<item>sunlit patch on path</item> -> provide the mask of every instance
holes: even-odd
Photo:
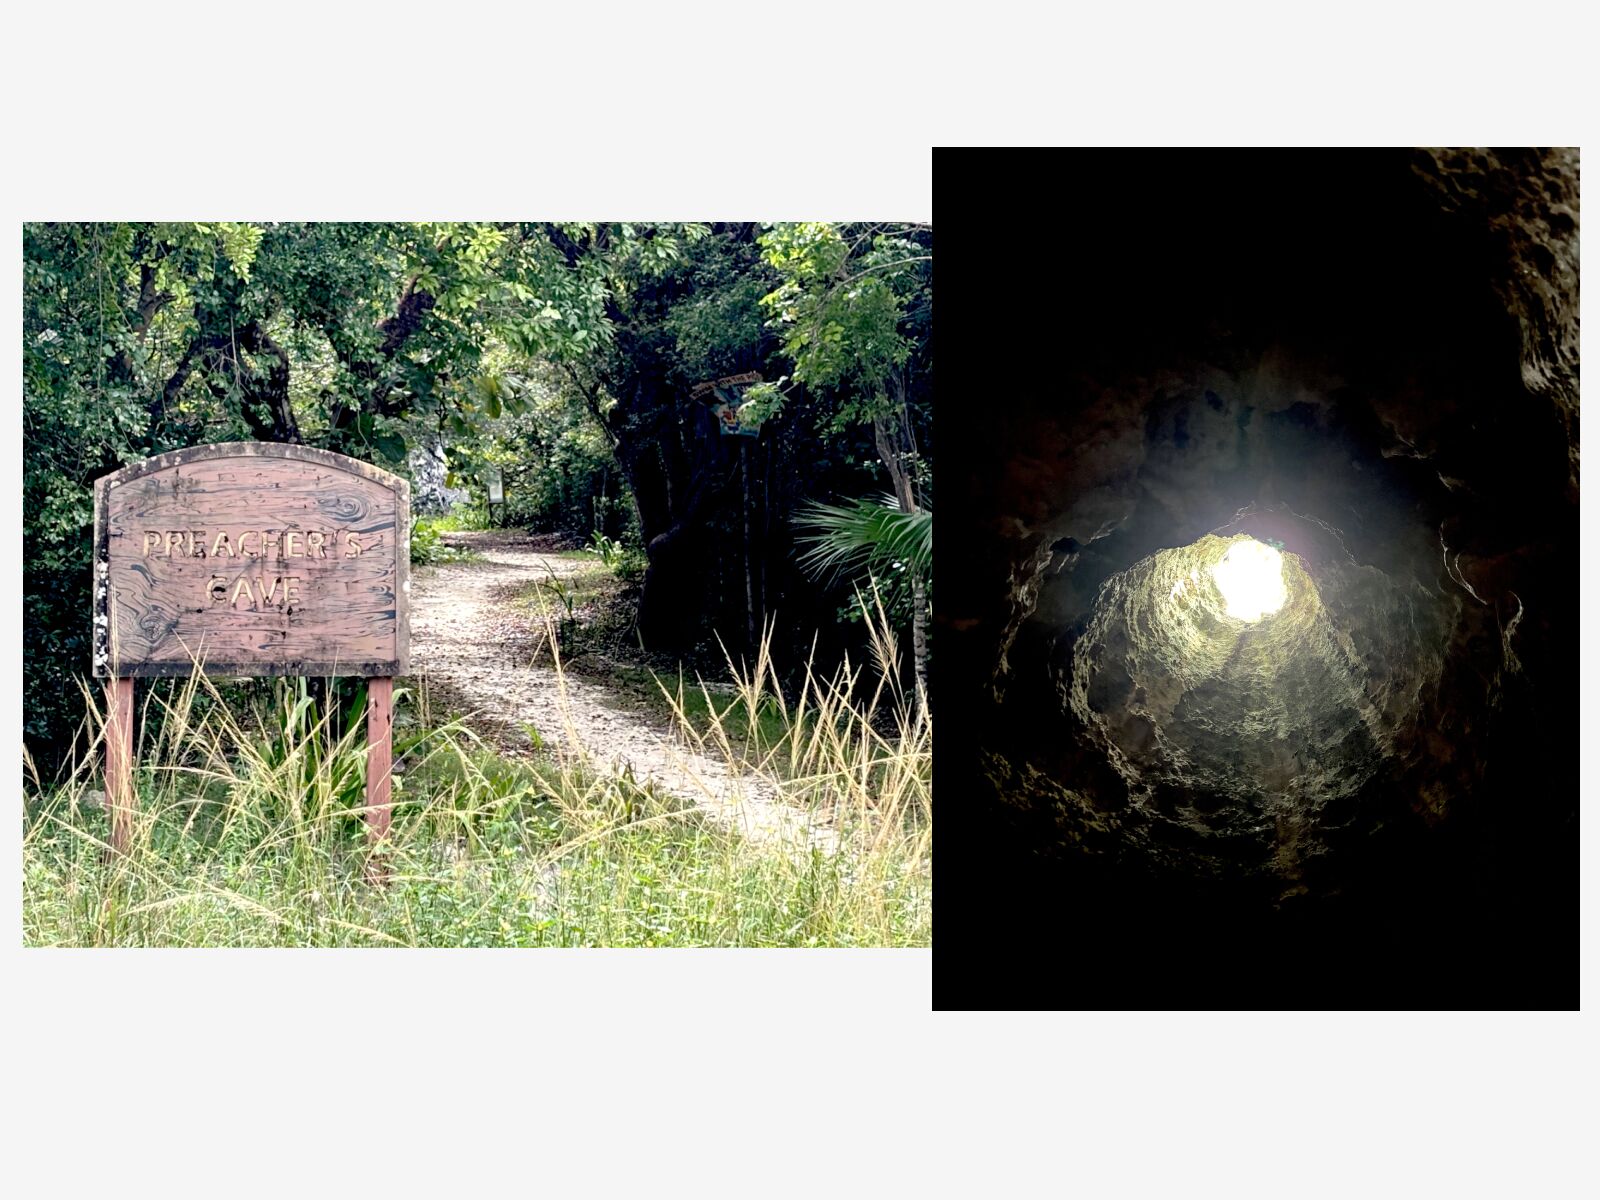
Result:
[[[781,799],[771,781],[685,747],[665,724],[612,705],[603,686],[552,669],[547,653],[534,660],[545,640],[537,624],[503,598],[521,584],[576,574],[582,564],[536,549],[525,535],[504,531],[450,533],[450,541],[472,548],[477,560],[415,568],[412,581],[411,666],[418,683],[442,687],[462,708],[471,726],[487,733],[486,725],[508,749],[529,751],[534,747],[524,727],[537,729],[552,755],[584,758],[599,768],[630,767],[637,783],[650,783],[696,806],[716,822],[756,840],[835,848],[835,831]]]

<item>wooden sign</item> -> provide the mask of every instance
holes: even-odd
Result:
[[[94,671],[100,677],[187,675],[198,659],[211,675],[393,676],[407,671],[409,487],[404,480],[355,459],[298,445],[235,442],[181,450],[129,466],[96,482],[95,618]]]
[[[157,456],[103,477],[95,484],[94,674],[108,679],[107,794],[113,813],[113,845],[125,850],[131,818],[131,727],[133,678],[187,674],[198,668],[217,675],[369,677],[368,821],[376,839],[387,831],[389,814],[390,703],[393,677],[408,671],[409,486],[405,480],[347,456],[296,445],[248,442],[201,446]]]

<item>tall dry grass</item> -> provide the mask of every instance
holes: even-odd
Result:
[[[381,853],[390,881],[380,888],[365,882],[370,853],[363,824],[365,740],[361,714],[318,711],[303,681],[279,681],[270,702],[240,710],[199,670],[168,694],[146,687],[136,756],[139,805],[129,854],[110,853],[106,812],[96,790],[104,736],[104,713],[86,688],[83,748],[58,781],[44,782],[26,761],[23,913],[26,944],[75,946],[412,945],[928,945],[931,935],[931,725],[898,687],[898,648],[880,610],[873,632],[873,660],[822,677],[808,666],[797,692],[786,698],[769,653],[770,628],[751,664],[728,662],[732,688],[747,721],[729,721],[727,704],[691,719],[681,683],[667,692],[683,750],[717,760],[787,818],[776,826],[745,827],[723,794],[672,794],[587,755],[572,726],[546,733],[552,753],[523,760],[500,754],[461,722],[436,723],[422,696],[397,693],[414,720],[396,727],[393,823]]]

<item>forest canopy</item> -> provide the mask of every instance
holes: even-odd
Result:
[[[505,521],[636,545],[647,563],[638,600],[637,635],[643,646],[681,655],[716,638],[743,647],[781,610],[779,657],[796,663],[817,637],[824,654],[851,650],[850,591],[865,570],[881,581],[915,648],[915,673],[926,677],[929,535],[885,524],[885,512],[922,527],[930,523],[932,227],[914,223],[35,223],[24,227],[24,364],[25,734],[36,758],[50,763],[82,717],[78,678],[87,675],[93,480],[127,463],[179,447],[242,440],[301,443],[351,455],[412,478],[421,510],[446,503],[446,483],[481,501],[486,471],[499,470],[506,483]],[[726,436],[696,387],[727,377],[760,378],[743,388],[740,421],[759,436]]]

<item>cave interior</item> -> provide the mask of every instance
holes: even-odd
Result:
[[[1032,347],[1025,382],[1010,374],[998,397],[946,422],[967,450],[943,469],[935,696],[946,702],[935,751],[936,792],[958,825],[945,831],[936,986],[954,1004],[990,1007],[1573,1007],[1577,989],[1577,164],[1575,151],[1073,151],[1030,159],[1012,181],[1019,193],[1059,195],[1049,284],[1033,282],[1011,303],[1027,313],[988,330]],[[1272,610],[1230,609],[1225,561],[1269,563]]]

